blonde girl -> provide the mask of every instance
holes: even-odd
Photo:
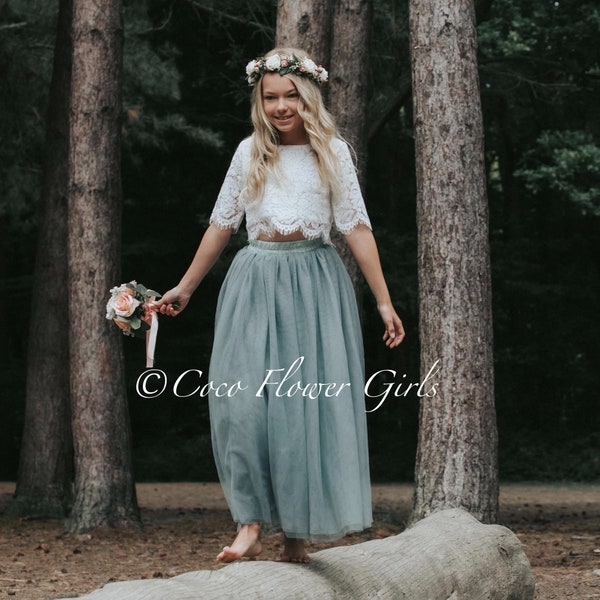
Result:
[[[249,243],[235,257],[219,292],[209,379],[216,383],[242,382],[243,389],[227,397],[209,396],[213,451],[219,477],[238,531],[235,541],[218,553],[217,560],[227,563],[243,557],[254,558],[262,551],[261,532],[264,527],[281,526],[284,539],[282,561],[309,562],[304,542],[332,540],[371,526],[372,520],[366,420],[365,416],[363,347],[356,301],[349,277],[330,239],[332,226],[343,234],[374,295],[384,326],[383,342],[394,349],[404,338],[403,326],[392,305],[348,146],[339,136],[333,119],[323,104],[320,88],[327,80],[328,72],[299,49],[277,48],[247,64],[246,75],[251,86],[253,134],[238,145],[197,252],[183,279],[156,304],[157,311],[172,316],[178,316],[245,217]]]

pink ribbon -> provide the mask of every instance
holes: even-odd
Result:
[[[150,329],[146,333],[146,368],[150,368],[153,367],[154,361],[154,355],[156,343],[158,328],[158,318],[155,312],[151,311],[151,317]]]

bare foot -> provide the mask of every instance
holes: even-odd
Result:
[[[281,555],[281,561],[287,562],[310,563],[310,558],[306,552],[303,539],[295,538],[288,538],[284,533],[284,549]]]
[[[224,547],[222,552],[217,557],[217,561],[225,563],[229,563],[244,557],[252,559],[259,555],[262,550],[262,545],[260,538],[261,525],[257,523],[242,525],[232,545]]]

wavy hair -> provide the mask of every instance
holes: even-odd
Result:
[[[340,136],[333,117],[326,108],[318,85],[308,78],[290,73],[285,75],[295,86],[299,94],[298,113],[302,119],[312,148],[316,156],[319,175],[322,183],[328,187],[334,200],[340,196],[341,190],[339,175],[340,162],[331,144],[332,139]],[[251,117],[254,130],[248,173],[242,196],[243,202],[251,202],[261,197],[269,173],[279,178],[281,174],[279,170],[279,133],[269,121],[264,110],[262,100],[262,77],[253,90],[251,100]],[[267,52],[265,58],[275,54],[294,55],[301,59],[308,56],[304,51],[293,48],[277,48]]]

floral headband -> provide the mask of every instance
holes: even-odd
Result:
[[[314,61],[307,57],[301,59],[294,55],[275,54],[268,57],[260,57],[249,62],[246,67],[246,78],[250,86],[255,86],[262,76],[266,73],[278,72],[280,75],[291,74],[308,77],[320,85],[328,81],[328,72],[321,66],[317,65]]]

